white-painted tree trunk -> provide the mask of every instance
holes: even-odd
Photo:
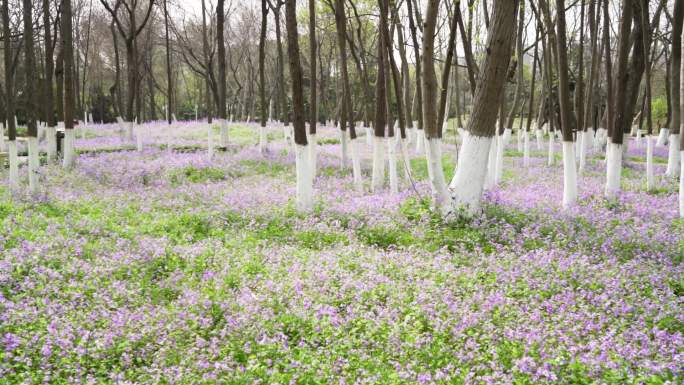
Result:
[[[424,130],[416,130],[416,152],[419,154],[424,154],[425,149],[424,147],[425,135]]]
[[[504,146],[508,145],[510,142],[512,135],[512,129],[510,128],[505,128],[503,132],[503,142]]]
[[[680,172],[680,157],[679,159],[680,145],[679,134],[670,134],[668,139],[669,143],[668,148],[668,161],[666,171],[666,176],[671,177],[677,177]]]
[[[442,165],[442,161],[441,138],[432,138],[426,140],[426,155],[428,174],[431,188],[434,207],[444,212],[448,209],[448,193]]]
[[[377,192],[381,190],[384,185],[385,177],[385,165],[384,154],[385,142],[387,140],[383,137],[373,136],[373,152],[372,175],[371,187],[373,192]]]
[[[680,172],[679,195],[679,208],[680,218],[684,218],[684,167],[680,167]],[[684,163],[684,151],[680,151],[680,162]]]
[[[39,167],[40,165],[39,160],[38,137],[28,137],[28,160],[29,190],[30,194],[34,195],[38,193],[39,187]]]
[[[229,140],[228,122],[224,119],[219,119],[220,125],[220,146],[224,148],[228,146]]]
[[[590,139],[590,131],[581,131],[578,136],[579,140],[581,137],[581,142],[579,148],[579,166],[578,171],[580,174],[585,170],[586,164],[586,158],[588,146],[588,143]]]
[[[451,190],[451,214],[456,215],[462,210],[467,214],[472,215],[476,214],[480,209],[480,203],[484,186],[487,169],[488,158],[492,144],[492,137],[483,137],[466,134],[463,139],[459,160],[459,166],[456,170]]]
[[[258,130],[259,136],[259,150],[262,154],[266,152],[267,150],[267,138],[265,130],[265,127],[259,126]]]
[[[519,128],[517,131],[516,139],[517,141],[517,148],[518,152],[523,152],[524,150],[524,138],[523,138],[525,134],[523,133],[524,129]]]
[[[74,129],[65,129],[64,133],[63,158],[63,168],[73,168],[75,161],[75,149],[74,151],[75,134]]]
[[[542,130],[537,127],[535,130],[536,143],[538,152],[539,151],[542,151],[543,147],[542,141],[543,133],[542,135]]]
[[[127,137],[129,141],[133,141],[134,139],[134,127],[135,121],[131,122],[128,122],[127,127]],[[137,119],[136,120],[137,122]]]
[[[554,150],[555,152],[554,133],[552,132],[549,133],[548,150],[548,158],[547,165],[552,167],[555,163],[555,155]]]
[[[523,163],[525,167],[529,167],[530,161],[530,142],[529,131],[525,130],[523,133]]]
[[[295,144],[296,177],[296,207],[299,212],[310,212],[313,207],[313,198],[312,194],[313,190],[312,179],[309,160],[310,160],[310,155],[306,145]]]
[[[293,142],[291,126],[288,125],[288,126],[283,125],[283,135],[285,139],[287,147],[294,144]]]
[[[647,190],[649,191],[653,189],[655,185],[654,175],[653,152],[653,137],[650,135],[646,135],[646,144],[647,148],[646,157],[646,178]]]
[[[400,138],[399,140],[402,160],[400,167],[403,169],[406,182],[410,183],[411,179],[411,176],[409,168],[410,166],[410,159],[408,151],[408,130],[407,133],[407,138],[405,139]]]
[[[207,155],[209,160],[213,160],[212,159],[214,155],[214,139],[213,128],[211,124],[208,127],[207,137],[208,149]]]
[[[4,152],[7,151],[7,147],[5,139],[5,127],[4,123],[0,123],[0,152]]]
[[[505,146],[505,135],[503,138],[499,136],[497,141],[495,170],[494,181],[494,185],[499,185],[502,179],[503,171],[504,148]]]
[[[500,135],[497,135],[491,138],[491,143],[489,149],[487,164],[486,173],[486,179],[484,185],[484,189],[489,189],[495,185],[496,162],[497,154],[497,147]],[[463,150],[461,153],[461,158],[463,155]]]
[[[574,143],[571,141],[562,141],[563,155],[564,182],[563,199],[563,207],[568,208],[574,205],[577,200],[577,176],[574,151]]]
[[[373,133],[371,129],[371,127],[364,127],[365,133],[366,144],[369,146],[372,146],[372,143]]]
[[[349,145],[350,145],[352,162],[352,167],[354,186],[357,191],[361,191],[363,189],[361,169],[361,165],[359,151],[360,142],[357,137],[357,139],[351,139]]]
[[[642,134],[640,129],[638,129],[636,133],[636,138],[635,142],[636,148],[641,148],[642,140]]]
[[[18,170],[18,159],[16,141],[10,139],[7,143],[8,150],[9,172],[9,185],[12,190],[16,190],[19,185]]]
[[[89,123],[88,118],[88,116],[87,112],[84,112],[84,119],[83,124],[80,130],[81,135],[81,139],[85,139],[86,137],[86,129]]]
[[[390,192],[394,194],[398,193],[398,181],[397,170],[396,147],[396,136],[394,137],[390,137],[387,141],[387,150],[388,156],[389,174]]]
[[[47,159],[49,163],[54,163],[57,157],[57,148],[56,131],[56,127],[47,127],[46,130],[47,154]]]
[[[669,133],[669,129],[667,128],[661,128],[659,134],[656,144],[656,146],[662,146],[666,145]]]
[[[345,130],[339,130],[340,139],[341,147],[341,169],[345,170],[348,166],[349,151],[348,148],[348,132],[345,128]]]
[[[309,134],[307,139],[309,144],[307,146],[309,150],[309,163],[310,173],[312,180],[315,180],[317,173],[317,157],[318,147],[317,134]]]
[[[143,149],[143,126],[138,124],[135,128],[136,143],[137,151],[142,153]]]
[[[622,165],[622,153],[623,155],[622,145],[611,142],[607,144],[606,157],[606,176],[607,174],[605,189],[605,196],[608,198],[614,198],[620,190]]]

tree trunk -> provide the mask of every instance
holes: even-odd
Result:
[[[518,8],[518,0],[495,0],[492,26],[489,32],[486,49],[489,54],[485,56],[475,94],[473,109],[468,129],[468,135],[464,138],[459,159],[459,166],[456,171],[452,185],[452,213],[457,215],[462,212],[470,216],[479,211],[487,165],[487,160],[494,133],[499,98],[503,87],[510,59],[516,21],[516,12]]]
[[[73,61],[72,16],[71,0],[63,0],[62,4],[61,29],[63,57],[64,59],[64,113],[65,133],[63,166],[68,169],[74,165],[74,143],[75,137],[73,120],[74,122],[75,99]]]
[[[519,108],[520,101],[522,97],[522,92],[524,84],[523,67],[524,69],[524,55],[523,51],[524,49],[523,34],[522,32],[524,28],[524,2],[521,2],[520,10],[520,14],[518,17],[519,24],[517,29],[518,31],[518,36],[516,46],[516,52],[517,56],[516,63],[517,79],[513,103],[505,121],[504,128],[508,129],[512,129],[514,122],[515,115]]]
[[[422,107],[424,130],[426,137],[426,152],[428,171],[434,206],[438,209],[444,210],[448,201],[446,184],[441,161],[441,147],[442,125],[448,86],[449,72],[453,55],[456,27],[452,21],[447,57],[442,78],[442,90],[439,100],[439,108],[434,102],[438,100],[437,93],[437,80],[434,63],[434,39],[439,8],[439,0],[428,0],[425,15],[423,33],[423,53],[422,58],[423,80],[422,84],[423,92],[423,103]],[[451,20],[455,21],[455,17]]]
[[[565,10],[565,0],[556,0],[556,5],[557,17],[556,23],[557,31],[556,35],[559,85],[559,96],[561,125],[563,141],[563,159],[564,177],[563,200],[563,207],[567,208],[575,204],[577,197],[577,183],[573,137],[573,133],[575,124],[575,119],[572,112],[569,91],[569,84],[566,33]]]
[[[681,101],[680,91],[681,87],[680,81],[682,30],[684,14],[684,4],[682,0],[675,0],[672,24],[671,67],[670,72],[671,80],[670,84],[671,102],[671,120],[669,126],[669,140],[668,162],[666,171],[666,175],[670,177],[675,177],[679,174],[680,166],[680,159],[676,159],[679,151],[679,139],[681,119],[680,103]]]
[[[312,209],[312,179],[310,175],[309,164],[309,157],[307,151],[307,138],[305,126],[305,120],[303,83],[303,79],[298,40],[298,33],[296,16],[296,0],[285,0],[285,11],[287,35],[289,66],[292,85],[294,139],[296,147],[297,189],[297,206],[299,210],[307,212]]]
[[[386,78],[386,43],[385,39],[380,38],[377,43],[377,71],[375,99],[376,103],[375,110],[373,149],[372,188],[374,192],[380,190],[384,184],[385,175],[384,164],[384,156],[386,125],[387,127]],[[384,31],[386,27],[386,10],[384,6],[384,0],[378,0],[380,11],[379,31]]]
[[[163,0],[164,13],[165,29],[165,37],[167,81],[167,115],[166,117],[169,124],[173,123],[172,122],[172,117],[175,112],[174,106],[174,102],[173,98],[174,92],[172,73],[171,68],[171,56],[169,34],[169,25],[167,4],[167,0]],[[150,66],[150,70],[152,69]]]
[[[8,139],[9,173],[9,188],[15,191],[18,187],[18,161],[16,143],[16,127],[14,118],[15,114],[14,85],[14,78],[12,60],[12,52],[11,33],[9,11],[9,0],[3,0],[2,7],[2,18],[4,42],[4,67],[6,98],[6,103],[8,130]]]

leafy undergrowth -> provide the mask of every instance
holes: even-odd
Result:
[[[80,157],[78,169],[67,173],[51,165],[44,172],[45,192],[35,200],[0,191],[0,383],[90,383],[201,384],[296,383],[459,384],[492,383],[539,384],[652,384],[681,383],[684,342],[683,280],[684,221],[676,218],[675,184],[663,179],[652,193],[643,191],[638,170],[624,173],[626,192],[613,201],[602,198],[600,177],[585,176],[578,206],[566,212],[557,207],[559,180],[541,160],[523,173],[510,156],[503,186],[487,193],[482,216],[448,222],[429,208],[431,203],[406,186],[399,194],[354,192],[349,171],[338,171],[338,159],[322,151],[316,183],[316,206],[309,215],[294,210],[293,156],[287,146],[273,146],[265,156],[251,147],[220,153],[210,163],[200,151],[189,152],[95,153]],[[418,194],[427,194],[424,157],[414,153],[411,164]],[[452,161],[445,156],[445,171],[451,176]],[[254,141],[241,131],[239,138]]]

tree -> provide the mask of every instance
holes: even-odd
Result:
[[[423,95],[423,103],[422,107],[424,130],[426,138],[426,152],[428,171],[433,198],[434,207],[441,210],[446,209],[448,192],[441,162],[442,156],[441,148],[442,128],[442,123],[444,119],[444,106],[446,102],[446,93],[454,47],[456,27],[452,22],[449,40],[449,45],[442,83],[443,92],[440,96],[439,106],[434,102],[438,100],[437,87],[437,79],[434,66],[434,40],[439,9],[439,0],[428,0],[424,23],[423,36],[423,50],[422,59],[423,79],[422,83]]]
[[[224,8],[225,4],[225,0],[218,0],[217,5],[217,43],[218,49],[217,53],[218,57],[218,112],[220,124],[220,145],[223,147],[227,146],[228,142],[228,128],[226,122],[227,117],[226,110],[226,56],[224,36],[224,32],[225,12]]]
[[[73,167],[75,158],[74,153],[74,143],[75,139],[74,126],[74,121],[75,99],[73,61],[74,56],[73,51],[72,22],[72,11],[71,0],[63,0],[62,4],[61,31],[62,42],[64,79],[64,109],[65,133],[63,167],[68,168]],[[129,99],[129,112],[132,112],[133,105]],[[135,75],[128,74],[137,79],[137,70]],[[131,95],[129,89],[129,96]]]
[[[171,59],[171,54],[169,34],[169,17],[167,5],[167,0],[163,0],[164,23],[165,29],[165,37],[166,59],[167,87],[167,114],[166,118],[168,123],[171,124],[173,120],[174,108],[173,98],[174,92],[172,73],[171,66],[172,66]]]
[[[452,217],[459,214],[472,215],[479,211],[486,171],[488,155],[495,131],[496,112],[498,107],[497,101],[502,90],[510,59],[515,27],[518,0],[494,0],[493,22],[489,31],[486,47],[488,54],[484,59],[478,79],[472,114],[467,129],[467,133],[461,146],[459,165],[454,178],[452,192],[452,206],[448,216]]]
[[[556,42],[558,75],[559,79],[559,96],[563,153],[564,182],[563,195],[563,207],[568,207],[575,204],[577,197],[577,183],[575,163],[575,150],[573,136],[576,120],[571,109],[570,92],[568,70],[565,12],[565,0],[556,0],[556,23],[557,31]],[[540,0],[540,3],[544,3],[544,0]]]
[[[26,83],[25,87],[26,97],[25,103],[28,131],[28,149],[29,161],[28,159],[29,189],[31,194],[36,194],[38,191],[38,170],[39,166],[37,128],[37,113],[38,107],[37,96],[37,87],[35,77],[35,71],[37,68],[35,61],[34,41],[32,11],[32,0],[23,0],[24,52],[24,66],[26,78]]]
[[[670,177],[675,177],[679,174],[680,166],[680,159],[676,159],[679,151],[679,139],[681,119],[680,104],[680,87],[681,89],[680,79],[682,34],[684,15],[684,2],[681,0],[675,0],[672,18],[671,59],[670,66],[671,84],[670,88],[671,100],[671,118],[669,126],[669,140],[668,162],[666,170],[666,175]]]
[[[9,173],[9,185],[12,190],[18,188],[18,162],[16,142],[15,108],[14,87],[14,73],[12,41],[11,40],[12,36],[10,24],[9,7],[9,0],[3,0],[2,7],[3,37],[4,35],[4,69],[5,81],[6,103],[8,130],[8,145],[9,164],[10,168]]]
[[[373,148],[372,181],[371,186],[373,191],[377,191],[381,189],[384,184],[385,177],[384,160],[384,149],[386,146],[386,132],[387,120],[386,85],[385,72],[387,52],[386,43],[385,39],[380,38],[377,43],[377,72],[375,96],[376,101],[375,110],[374,135],[372,144]],[[387,21],[387,11],[384,0],[378,0],[380,11],[379,30],[382,31],[386,28],[385,24]]]
[[[265,58],[266,56],[265,49],[267,26],[268,5],[266,0],[261,0],[261,24],[259,46],[259,87],[260,109],[259,145],[261,152],[265,151],[266,141],[265,129],[267,118],[267,114],[265,74]]]
[[[285,0],[285,10],[289,66],[292,86],[294,139],[296,151],[297,197],[297,206],[300,211],[309,212],[312,208],[312,179],[310,175],[308,150],[307,147],[308,143],[305,126],[304,106],[303,78],[298,39],[298,33],[296,16],[296,0]]]
[[[54,47],[52,39],[52,33],[50,15],[50,0],[43,0],[42,5],[43,17],[45,56],[44,71],[44,96],[45,120],[47,127],[48,148],[47,149],[48,161],[54,161],[56,156],[56,124],[54,112],[54,99],[53,84],[54,62]]]
[[[627,116],[627,84],[630,75],[627,68],[630,45],[630,35],[632,18],[633,14],[632,1],[628,0],[623,4],[620,21],[616,81],[617,88],[616,92],[614,110],[616,114],[613,126],[609,130],[611,139],[608,145],[606,157],[607,176],[605,190],[606,197],[614,197],[620,189],[620,183],[622,167],[622,163],[623,127],[630,126],[631,118]]]

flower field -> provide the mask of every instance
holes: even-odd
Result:
[[[95,126],[76,142],[77,166],[69,172],[54,164],[41,168],[42,189],[38,198],[0,188],[0,384],[17,384],[681,384],[684,376],[684,221],[677,218],[677,182],[659,177],[657,189],[645,192],[644,149],[630,143],[623,172],[623,191],[615,201],[603,198],[604,168],[600,153],[591,152],[586,173],[579,178],[579,205],[561,211],[562,175],[560,161],[548,168],[545,151],[534,151],[528,168],[512,141],[506,153],[503,184],[487,192],[482,216],[447,224],[430,210],[425,158],[411,146],[410,168],[416,185],[402,181],[400,193],[355,191],[350,169],[341,170],[339,136],[332,126],[319,129],[318,175],[314,184],[315,209],[308,215],[295,211],[294,152],[284,141],[281,128],[269,128],[269,151],[263,155],[257,148],[256,125],[231,126],[231,145],[208,160],[204,130],[196,123],[178,124],[170,136],[162,123],[148,125],[144,152],[119,137],[114,126]],[[456,146],[445,145],[443,162],[448,179],[453,175]],[[656,148],[656,175],[663,174],[666,148]],[[370,150],[361,136],[364,172],[370,168]]]

